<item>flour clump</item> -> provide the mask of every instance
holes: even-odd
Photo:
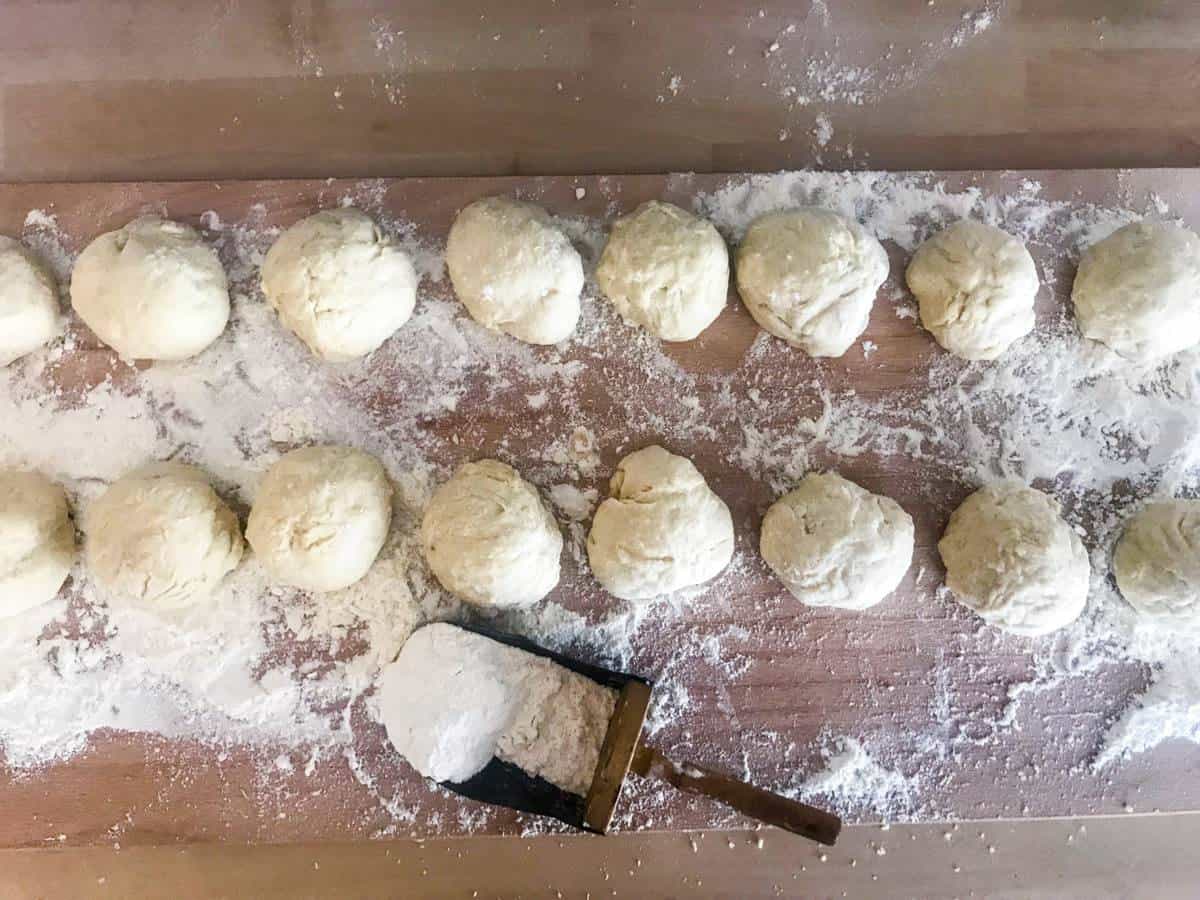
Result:
[[[103,343],[115,349],[122,358],[177,361],[199,354],[224,331],[231,310],[226,275],[216,254],[191,226],[153,216],[137,218],[119,230],[100,235],[85,248],[74,265],[70,289],[73,308]]]
[[[713,492],[691,461],[652,445],[623,458],[610,482],[610,495],[597,509],[587,541],[588,560],[595,576],[609,592],[620,599],[643,600],[704,583],[721,573],[732,559],[734,540],[732,519],[727,505]]]
[[[0,368],[46,344],[62,332],[62,319],[56,283],[53,276],[37,257],[16,240],[0,235]]]
[[[260,485],[248,519],[246,536],[255,554],[272,577],[280,583],[317,593],[347,588],[367,573],[387,538],[392,518],[392,486],[383,467],[375,457],[356,449],[339,446],[313,446],[290,451],[270,468]]]
[[[214,491],[204,473],[193,466],[170,462],[149,465],[120,478],[86,509],[84,521],[86,560],[90,572],[111,596],[110,602],[135,603],[160,611],[184,608],[207,598],[242,558],[243,544],[237,517]]]
[[[301,339],[318,356],[333,363],[358,359],[374,351],[410,318],[415,306],[418,278],[408,255],[366,214],[354,208],[321,211],[292,225],[279,237],[267,253],[262,269],[262,291],[284,325]]]
[[[1200,627],[1200,500],[1178,499],[1152,502],[1134,516],[1127,526],[1114,551],[1113,567],[1118,587],[1126,600],[1146,618],[1189,629]]]
[[[859,223],[822,208],[804,207],[762,215],[751,224],[737,250],[737,286],[744,305],[763,329],[815,357],[841,357],[866,328],[878,289],[888,276],[888,257],[882,245]]]
[[[776,501],[764,516],[760,542],[760,554],[790,592],[806,605],[861,610],[875,605],[897,587],[911,563],[914,543],[913,519],[893,500],[870,492],[835,473],[808,474],[793,491]]]
[[[615,222],[595,273],[598,284],[625,321],[643,328],[664,341],[680,342],[694,339],[715,320],[725,307],[729,286],[728,248],[716,228],[709,222],[671,204],[659,201],[648,201]]]
[[[578,252],[545,211],[533,204],[502,197],[490,197],[476,201],[460,211],[450,231],[446,251],[446,266],[456,293],[476,322],[532,344],[554,344],[566,339],[574,331],[580,315],[580,297],[584,284],[583,266]]]
[[[1071,294],[1082,335],[1103,343],[1122,356],[1140,362],[1152,362],[1200,343],[1200,238],[1191,230],[1167,223],[1141,222],[1124,226],[1086,250],[1081,258]]]
[[[1039,287],[1036,266],[1024,243],[1001,229],[964,218],[925,240],[915,253],[906,273],[908,286],[918,300],[921,322],[945,349],[967,360],[993,360],[1033,329],[1035,322],[1034,304]]]
[[[62,489],[38,473],[0,469],[0,618],[18,614],[55,598],[75,561],[75,531],[70,519],[66,497]]]
[[[421,530],[425,556],[438,581],[453,594],[477,606],[503,608],[530,606],[542,599],[558,584],[563,540],[556,522],[534,487],[524,480],[512,467],[493,459],[463,464],[448,481],[437,488],[425,512]]]
[[[1042,635],[1070,624],[1082,613],[1087,600],[1091,566],[1081,539],[1061,517],[1057,501],[1040,491],[1015,482],[1002,482],[976,490],[954,511],[938,549],[946,568],[946,583],[958,601],[980,615],[985,621],[1012,633],[1029,636]]]
[[[392,744],[420,774],[438,781],[463,782],[482,770],[495,756],[561,788],[582,795],[590,786],[616,699],[615,691],[544,658],[446,623],[435,623],[416,630],[401,650],[395,662],[385,667],[379,680],[378,711]]]

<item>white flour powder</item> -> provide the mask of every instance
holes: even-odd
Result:
[[[436,780],[464,781],[483,769],[494,755],[570,792],[587,794],[616,699],[615,691],[543,658],[448,624],[437,623],[418,630],[405,645],[396,662],[382,669],[378,709],[393,744],[420,773]]]

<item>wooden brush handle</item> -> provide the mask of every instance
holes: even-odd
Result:
[[[635,754],[631,769],[639,775],[658,778],[685,792],[708,796],[752,818],[827,845],[835,844],[841,827],[841,820],[831,813],[767,791],[728,776],[691,764],[676,764],[654,748],[641,744]]]

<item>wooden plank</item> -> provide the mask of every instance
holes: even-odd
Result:
[[[765,5],[760,10],[724,0],[644,5],[520,1],[482,11],[470,3],[293,3],[262,0],[219,5],[21,1],[0,6],[0,177],[6,180],[61,180],[768,170],[801,166],[953,169],[1192,165],[1200,158],[1200,121],[1184,97],[1194,94],[1200,25],[1188,0],[1141,4],[1113,2],[979,3],[974,0],[861,0],[851,3]]]
[[[1035,700],[1019,730],[1009,729],[977,747],[960,740],[946,759],[933,763],[910,742],[931,735],[950,744],[956,730],[993,722],[1008,702],[1008,689],[1032,677],[1030,644],[983,628],[965,609],[933,598],[941,576],[934,545],[949,513],[970,488],[962,482],[926,473],[912,460],[864,455],[840,459],[814,449],[813,466],[836,464],[845,475],[893,496],[917,519],[917,549],[913,567],[894,599],[860,615],[804,608],[785,595],[754,554],[758,523],[774,493],[768,484],[730,462],[728,438],[675,435],[672,448],[691,456],[732,509],[742,561],[738,576],[717,581],[705,597],[638,635],[637,670],[654,679],[679,664],[678,651],[699,635],[724,635],[733,624],[746,630],[722,641],[722,653],[745,664],[737,678],[723,678],[695,658],[674,673],[690,696],[689,710],[653,738],[670,755],[746,775],[766,788],[787,788],[820,765],[820,736],[826,733],[886,737],[894,755],[885,762],[909,774],[920,758],[923,814],[976,817],[1104,813],[1125,808],[1200,809],[1200,785],[1188,775],[1200,761],[1200,747],[1177,742],[1099,774],[1087,769],[1106,724],[1146,682],[1139,666],[1115,666]],[[309,777],[264,766],[284,747],[226,748],[218,755],[198,744],[107,733],[97,735],[91,749],[61,766],[0,779],[0,846],[38,846],[62,834],[69,843],[213,840],[262,841],[357,839],[395,830],[436,833],[458,830],[461,801],[429,790],[387,745],[381,728],[364,722],[354,752],[374,783],[369,787],[335,759]],[[234,182],[0,185],[0,233],[20,233],[30,208],[55,212],[70,248],[150,207],[193,222],[209,209],[230,225],[254,216],[264,225],[283,225],[352,193],[375,212],[404,217],[428,240],[442,241],[457,208],[484,194],[520,192],[561,213],[607,219],[653,196],[691,205],[697,195],[730,183],[722,176],[421,179],[374,182]],[[820,413],[820,397],[795,394],[794,386],[814,379],[834,389],[853,387],[864,396],[898,396],[899,389],[926,390],[925,369],[940,351],[912,320],[897,317],[888,303],[878,302],[865,338],[879,345],[878,353],[817,362],[773,344],[759,369],[742,369],[758,330],[733,296],[718,322],[696,342],[664,348],[682,370],[694,374],[701,409],[708,407],[730,372],[746,371],[733,390],[756,384],[767,410],[777,403],[782,422]],[[439,438],[438,464],[503,451],[514,459],[578,422],[553,403],[531,424],[518,382],[507,401],[486,405],[465,402],[426,426]],[[647,374],[615,352],[599,364],[589,349],[571,349],[585,364],[576,390],[589,399],[587,423],[596,434],[602,465],[583,486],[601,489],[616,460],[631,447],[663,438],[647,416],[633,414],[613,384],[642,384]],[[1049,201],[1145,206],[1152,193],[1193,222],[1200,221],[1200,174],[1171,171],[1032,173]],[[633,791],[621,815],[622,828],[694,827],[737,822],[717,807],[647,791]],[[1034,254],[1051,279],[1038,304],[1043,321],[1063,309],[1071,277],[1071,247],[1034,244]],[[567,559],[564,580],[552,599],[575,612],[594,617],[613,603]],[[935,177],[950,191],[973,188],[989,197],[1019,191],[1026,175],[945,173]],[[509,834],[528,824],[504,813],[488,813],[471,827]],[[884,295],[901,292],[904,254],[891,244],[892,274]],[[379,803],[379,796],[395,798],[413,811],[414,820],[397,823]],[[674,401],[653,384],[629,398],[634,404]],[[445,282],[425,285],[425,297],[449,297]],[[404,403],[403,384],[374,403]]]

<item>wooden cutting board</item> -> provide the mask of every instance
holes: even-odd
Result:
[[[880,761],[918,785],[917,815],[978,818],[1055,815],[1200,807],[1200,747],[1177,741],[1096,774],[1089,767],[1109,723],[1146,686],[1149,672],[1135,663],[1108,666],[1031,700],[1014,726],[998,727],[1011,687],[1033,678],[1033,657],[1050,653],[1055,644],[1002,636],[935,592],[943,576],[934,546],[947,517],[971,486],[902,454],[838,456],[813,443],[810,465],[829,467],[900,502],[917,521],[917,549],[911,572],[892,598],[864,614],[808,609],[791,599],[770,576],[755,553],[760,517],[777,492],[731,457],[739,423],[727,416],[689,438],[672,428],[668,447],[691,457],[731,508],[738,537],[738,562],[702,595],[635,633],[632,668],[653,679],[665,675],[688,699],[655,738],[673,756],[734,770],[767,787],[792,788],[822,766],[821,747],[840,734],[859,737]],[[34,772],[0,772],[0,845],[196,840],[281,841],[364,838],[381,834],[508,833],[532,824],[429,789],[387,745],[381,728],[361,720],[356,755],[372,786],[353,776],[338,751],[310,776],[269,766],[280,747],[223,749],[140,734],[102,733],[71,760]],[[747,176],[688,175],[524,178],[0,185],[0,233],[20,235],[31,208],[52,211],[70,249],[150,208],[196,224],[207,210],[229,224],[285,225],[350,193],[368,209],[409,220],[424,239],[442,242],[457,209],[482,195],[518,193],[564,215],[609,219],[649,198],[683,204]],[[858,345],[840,360],[815,361],[776,342],[755,343],[760,332],[732,293],[724,314],[695,343],[664,346],[665,353],[693,380],[700,419],[725,390],[776,408],[774,428],[821,415],[821,389],[914,404],[928,388],[927,369],[942,352],[913,319],[898,316],[907,252],[888,241],[892,272],[863,339],[878,346],[868,357]],[[1079,211],[1092,204],[1143,210],[1155,199],[1194,224],[1200,221],[1200,172],[1190,170],[920,174],[913,182],[994,199],[1012,197],[1040,182],[1040,197]],[[661,439],[650,412],[682,402],[623,352],[618,334],[600,357],[593,348],[569,347],[562,356],[583,363],[574,390],[584,398],[602,464],[578,486],[603,489],[617,459],[632,448]],[[518,378],[501,402],[462,402],[421,426],[440,441],[439,464],[498,453],[519,461],[526,446],[579,424],[552,400],[532,414]],[[625,828],[690,828],[738,821],[714,806],[634,787],[621,820]],[[1039,300],[1040,322],[1057,319],[1067,303],[1076,248],[1035,242],[1030,247],[1047,279]],[[566,556],[563,581],[550,600],[592,619],[615,606]],[[405,384],[352,402],[404,405]],[[727,669],[689,655],[708,634]],[[82,352],[80,370],[108,365],[106,351]],[[422,295],[449,297],[449,283],[425,281]],[[412,814],[396,820],[379,801],[382,795]],[[850,818],[871,821],[879,812],[859,805]],[[824,189],[837,190],[836,176],[826,176]]]

